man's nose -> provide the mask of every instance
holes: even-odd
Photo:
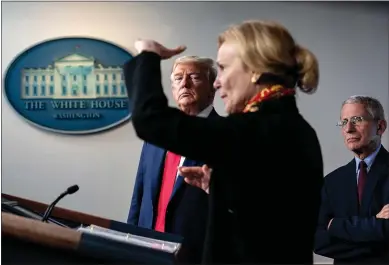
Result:
[[[352,123],[351,121],[348,121],[344,127],[343,129],[348,133],[353,132],[355,131],[355,127]]]
[[[182,81],[181,79],[180,87],[182,88],[186,87],[190,87],[190,78],[186,77],[188,76],[183,76]]]

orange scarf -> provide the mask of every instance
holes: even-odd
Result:
[[[295,89],[291,88],[286,88],[280,85],[274,85],[263,89],[253,97],[250,99],[243,111],[244,113],[249,112],[253,112],[258,111],[258,107],[259,103],[265,100],[272,98],[277,98],[288,95],[294,95],[295,93]]]

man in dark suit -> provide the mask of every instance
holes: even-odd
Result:
[[[145,142],[142,149],[127,223],[158,231],[176,234],[183,236],[186,247],[186,261],[192,263],[200,263],[205,234],[208,210],[208,195],[202,190],[187,184],[177,172],[177,166],[202,166],[202,162],[180,156],[154,145]],[[213,59],[185,56],[175,60],[171,76],[172,90],[173,96],[180,110],[189,115],[207,118],[218,116],[212,105],[214,99],[215,91],[212,85],[216,76],[216,71],[213,67]]]
[[[315,241],[315,253],[334,259],[334,263],[385,263],[389,265],[389,153],[381,143],[381,138],[387,127],[383,108],[379,101],[373,98],[365,96],[352,96],[342,104],[340,125],[346,147],[353,152],[355,157],[347,164],[333,171],[325,177],[325,183],[322,190],[322,201]]]

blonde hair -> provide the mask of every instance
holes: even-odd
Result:
[[[288,83],[296,84],[304,93],[313,93],[317,88],[319,80],[319,71],[318,62],[314,54],[307,49],[295,43],[293,38],[286,28],[276,22],[256,20],[250,20],[237,25],[233,25],[218,36],[218,44],[219,48],[224,42],[231,42],[237,44],[242,62],[245,66],[256,74],[269,73],[285,79]]]
[[[217,73],[216,69],[214,65],[214,60],[210,58],[196,56],[190,55],[186,55],[188,56],[183,56],[178,58],[174,61],[172,69],[171,78],[173,81],[173,74],[174,70],[179,64],[192,63],[198,65],[203,69],[204,69],[211,86],[212,87],[217,75]]]

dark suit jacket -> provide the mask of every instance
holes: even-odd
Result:
[[[335,263],[350,262],[376,263],[383,262],[389,264],[389,219],[378,219],[374,216],[382,209],[384,205],[389,204],[389,154],[386,149],[382,146],[373,163],[369,171],[366,184],[363,195],[361,208],[358,205],[356,174],[356,164],[355,159],[351,160],[348,164],[337,169],[326,176],[322,192],[322,202],[317,229],[315,243],[315,253],[335,259]],[[334,218],[329,230],[326,229],[331,218]]]
[[[320,202],[320,192],[323,179],[323,168],[321,151],[318,139],[314,130],[299,113],[293,96],[263,102],[257,112],[237,114],[211,119],[205,119],[186,115],[177,109],[170,108],[161,84],[160,56],[151,52],[143,52],[124,66],[125,81],[133,107],[132,121],[137,134],[141,139],[193,159],[203,161],[213,168],[210,186],[210,201],[209,220],[203,258],[203,263],[300,263],[313,263],[314,236]]]
[[[165,230],[166,232],[180,235],[184,237],[187,251],[185,258],[188,263],[200,263],[204,242],[208,212],[208,195],[202,190],[198,188],[187,184],[184,180],[182,176],[178,176],[167,208],[167,213],[165,223]],[[150,229],[154,228],[159,195],[161,183],[166,150],[158,147],[149,143],[144,143],[141,154],[130,208],[127,223]],[[204,163],[185,158],[183,166],[202,166]],[[208,118],[219,116],[213,108]]]

